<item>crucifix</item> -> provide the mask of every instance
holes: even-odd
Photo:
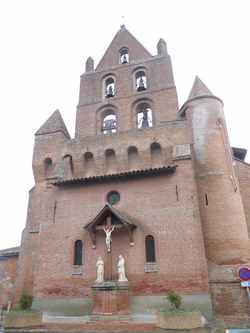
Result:
[[[106,236],[105,240],[107,251],[107,261],[106,278],[108,280],[112,280],[112,250],[111,246],[112,240],[111,235],[115,228],[115,227],[111,222],[111,216],[108,216],[106,219],[106,224],[103,228],[104,233],[105,231]]]
[[[114,230],[115,227],[110,225],[107,225],[103,227],[103,229],[106,235],[106,239],[105,240],[108,253],[109,252],[111,252],[111,241],[112,243],[111,235]]]

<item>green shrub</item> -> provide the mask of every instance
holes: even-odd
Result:
[[[180,308],[182,301],[182,297],[174,291],[172,290],[170,290],[167,294],[167,296],[166,297],[170,304],[172,308],[173,309],[178,310]]]
[[[20,298],[19,302],[20,306],[20,307],[22,310],[26,310],[30,309],[32,304],[33,298],[32,296],[25,294],[23,294]]]

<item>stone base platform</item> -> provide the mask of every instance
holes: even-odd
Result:
[[[92,286],[93,305],[93,309],[92,314],[97,315],[125,315],[129,314],[129,310],[130,306],[129,301],[129,282],[124,282],[104,281],[106,282],[99,283]]]
[[[46,331],[46,333],[65,332],[123,332],[144,332],[155,332],[157,329],[155,324],[156,320],[156,316],[147,314],[143,315],[139,314],[135,315],[93,315],[73,317],[71,316],[55,316],[51,314],[47,313],[43,313],[43,319],[42,317],[43,327],[43,331]],[[17,329],[16,331],[11,333],[16,333]]]

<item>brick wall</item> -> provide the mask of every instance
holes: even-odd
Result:
[[[18,256],[14,256],[12,257],[0,258],[0,307],[7,304],[8,302],[13,300],[14,287],[16,276],[17,266]]]
[[[138,226],[134,234],[134,246],[129,245],[128,234],[113,234],[113,272],[116,279],[116,266],[118,255],[123,254],[125,258],[128,278],[131,283],[132,290],[137,295],[162,293],[171,288],[187,293],[204,292],[208,290],[206,261],[197,200],[197,196],[191,160],[178,161],[178,167],[175,175],[155,176],[144,179],[111,182],[81,186],[68,186],[57,188],[53,186],[37,186],[36,193],[32,200],[41,199],[39,207],[33,204],[40,225],[38,237],[40,247],[36,247],[31,241],[32,233],[26,241],[31,246],[26,252],[32,253],[38,264],[33,275],[34,294],[36,297],[59,296],[81,297],[90,295],[90,286],[95,281],[96,275],[95,263],[99,254],[105,259],[104,233],[97,236],[97,248],[93,250],[89,234],[82,228],[101,210],[105,203],[107,193],[112,190],[118,190],[122,200],[114,207],[128,214]],[[148,233],[155,237],[156,251],[156,272],[145,273],[145,237]],[[73,267],[73,256],[74,242],[78,239],[82,239],[84,246],[82,267]],[[54,212],[53,200],[57,201],[56,212]],[[26,226],[26,234],[30,226]],[[178,198],[176,191],[176,185],[178,190]],[[55,214],[54,218],[47,218]],[[27,263],[32,261],[28,259]]]
[[[250,204],[249,206],[250,198],[250,166],[249,164],[242,161],[237,160],[236,162],[235,160],[235,167],[236,173],[238,177],[240,186],[240,190],[246,218],[248,230],[249,235],[250,233]]]

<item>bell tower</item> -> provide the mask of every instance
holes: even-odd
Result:
[[[151,296],[156,296],[152,309],[155,313],[155,304],[160,304],[167,288],[189,294],[202,293],[209,305],[207,265],[198,199],[197,185],[191,152],[190,127],[187,118],[178,115],[178,99],[172,71],[172,66],[166,43],[162,38],[158,42],[156,55],[152,55],[123,25],[118,31],[98,64],[90,57],[86,60],[85,71],[80,80],[79,102],[77,107],[75,137],[70,137],[59,111],[54,112],[36,134],[33,158],[33,168],[35,176],[35,186],[31,193],[26,227],[23,236],[18,287],[21,293],[27,287],[38,303],[49,296],[53,305],[56,299],[63,298],[66,304],[84,296],[83,302],[99,305],[100,287],[106,287],[105,282],[110,282],[117,294],[117,301],[114,308],[104,313],[128,312],[129,297],[142,296],[144,300],[138,304],[139,313],[144,313],[143,304],[149,305]],[[117,288],[117,281],[122,283],[120,293]],[[95,309],[96,313],[103,313],[103,309]],[[107,300],[105,292],[103,295],[103,304]],[[114,299],[111,292],[108,304]],[[126,297],[126,308],[124,309],[124,292]]]
[[[90,56],[86,63],[86,72],[81,76],[80,87],[79,102],[77,111],[76,124],[76,138],[114,133],[118,135],[123,132],[142,127],[158,126],[167,121],[176,119],[178,104],[176,91],[173,77],[171,61],[170,57],[167,52],[166,42],[161,38],[157,45],[157,55],[153,56],[146,50],[123,25],[115,36],[95,70],[93,60]]]

